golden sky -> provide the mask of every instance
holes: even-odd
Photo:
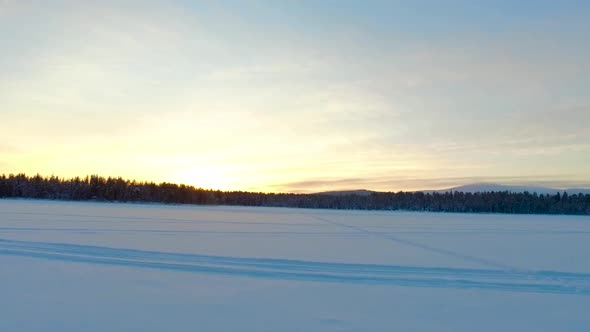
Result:
[[[0,1],[0,173],[36,173],[68,177],[95,174],[144,180],[176,182],[217,189],[306,192],[346,189],[401,190],[434,189],[474,182],[522,183],[560,187],[590,186],[590,93],[589,10],[583,3],[566,5],[548,2],[510,6],[493,2],[480,8],[458,0],[454,9],[434,2],[406,5],[389,1],[347,2],[242,2],[126,1],[72,2]]]

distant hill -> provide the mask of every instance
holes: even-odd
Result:
[[[586,188],[574,188],[560,189],[537,186],[529,186],[507,185],[492,183],[474,183],[445,189],[435,190],[420,190],[416,192],[430,193],[461,192],[467,193],[486,192],[502,192],[506,191],[516,193],[527,192],[541,194],[554,194],[566,192],[569,194],[590,194],[590,189]],[[368,196],[373,193],[377,193],[380,191],[374,191],[362,189],[356,190],[329,191],[316,193],[322,195],[342,196],[351,195]]]
[[[515,192],[523,192],[527,191],[531,193],[544,194],[553,194],[566,192],[569,194],[576,194],[581,193],[586,194],[590,194],[590,189],[582,188],[576,188],[560,189],[537,186],[528,186],[506,185],[491,183],[475,183],[446,189],[423,191],[424,192],[437,192],[441,193],[448,192],[463,192],[467,193],[484,192],[500,192],[504,191]]]
[[[340,196],[351,195],[368,196],[371,194],[377,192],[363,189],[357,189],[359,190],[354,190],[336,191],[332,191],[320,192],[316,194],[325,195]]]
[[[570,188],[565,191],[569,194],[576,194],[580,193],[585,194],[590,194],[590,189],[586,188]]]

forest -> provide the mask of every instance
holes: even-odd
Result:
[[[311,194],[271,193],[209,190],[181,184],[145,182],[94,175],[84,177],[62,178],[55,176],[44,177],[39,175],[29,176],[25,174],[2,174],[0,178],[0,198],[18,198],[87,201],[126,202],[152,202],[172,204],[225,205],[307,208],[368,210],[394,210],[448,212],[539,214],[567,214],[590,215],[590,194],[540,194],[525,192],[492,192],[474,193],[452,192],[439,193],[409,192],[373,192],[367,195],[348,194],[343,195],[320,193]]]

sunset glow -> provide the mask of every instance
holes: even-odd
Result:
[[[277,2],[123,2],[116,1],[84,2],[54,1],[50,2],[0,1],[0,173],[25,173],[69,177],[96,174],[145,180],[184,183],[199,187],[230,190],[309,192],[342,189],[403,190],[434,189],[475,182],[493,182],[571,187],[590,186],[590,65],[589,22],[582,13],[589,9],[585,3],[555,6],[550,1],[540,1],[533,6],[514,4],[475,6],[465,2],[460,13],[439,2],[333,2],[297,1],[279,6]]]

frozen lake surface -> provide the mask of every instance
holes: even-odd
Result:
[[[181,206],[14,200],[0,200],[0,331],[454,331],[590,331],[590,216],[497,215],[348,211],[237,207]]]

